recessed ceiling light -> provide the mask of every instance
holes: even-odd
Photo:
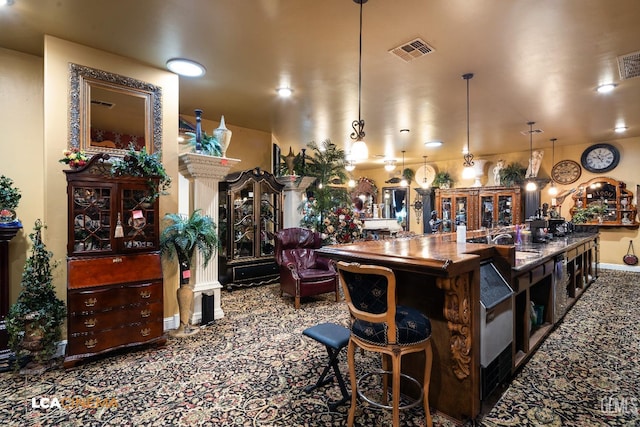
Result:
[[[618,85],[613,83],[609,83],[607,84],[603,84],[597,87],[597,92],[602,93],[608,93],[614,90],[617,86]]]
[[[618,133],[623,133],[629,128],[626,126],[616,126],[614,129],[615,132]]]
[[[277,94],[281,97],[289,97],[292,95],[293,91],[291,88],[287,87],[281,87],[276,89]]]
[[[199,77],[204,75],[206,71],[205,67],[198,63],[194,61],[182,58],[174,58],[167,61],[166,65],[169,70],[179,75],[187,77]]]
[[[0,0],[0,6],[10,6],[14,4],[14,0]]]
[[[400,133],[409,133],[410,131],[410,129],[404,128],[405,129],[400,129]]]
[[[439,147],[443,145],[443,142],[441,141],[436,140],[432,141],[428,141],[424,143],[425,147],[433,148],[435,147]]]

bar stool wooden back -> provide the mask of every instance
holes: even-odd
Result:
[[[375,407],[392,410],[393,426],[399,426],[399,411],[413,407],[423,401],[427,427],[432,427],[432,422],[429,406],[429,387],[432,361],[431,334],[431,325],[428,317],[415,308],[396,305],[396,280],[392,270],[385,267],[340,261],[337,263],[340,281],[351,316],[351,331],[347,354],[352,394],[347,426],[353,426],[358,396]],[[356,346],[366,351],[382,353],[382,371],[371,371],[356,379],[355,352]],[[421,384],[417,379],[401,372],[402,355],[424,351],[425,356],[424,377]],[[361,391],[360,382],[365,381],[373,375],[380,375],[383,379],[383,390],[381,402],[372,400]],[[401,407],[401,377],[415,384],[420,390],[420,397]],[[388,405],[388,375],[392,377],[392,404]],[[391,370],[388,369],[391,360]]]

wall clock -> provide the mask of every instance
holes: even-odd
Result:
[[[581,175],[582,170],[579,164],[572,160],[562,160],[555,164],[552,169],[551,174],[552,179],[557,183],[563,185],[570,184],[578,180]]]
[[[581,160],[582,166],[587,170],[594,173],[598,173],[607,172],[613,169],[618,165],[620,158],[619,151],[613,145],[605,143],[598,144],[595,144],[589,147],[582,153]]]
[[[419,187],[430,187],[435,178],[436,173],[434,168],[430,165],[427,164],[419,167],[416,171],[414,178]]]

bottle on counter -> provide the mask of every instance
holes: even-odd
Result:
[[[461,224],[457,227],[456,231],[457,243],[466,243],[466,225]]]

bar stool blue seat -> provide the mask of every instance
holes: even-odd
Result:
[[[338,357],[341,351],[349,342],[351,332],[348,328],[334,323],[323,323],[308,328],[303,331],[303,335],[307,336],[317,341],[325,346],[329,357],[329,360],[317,382],[315,384],[307,386],[304,390],[308,393],[319,387],[329,384],[333,381],[333,377],[326,377],[332,367],[343,397],[343,398],[337,402],[329,403],[329,408],[333,411],[336,407],[345,403],[350,400],[350,395],[347,389],[343,378],[340,372],[338,364]]]

